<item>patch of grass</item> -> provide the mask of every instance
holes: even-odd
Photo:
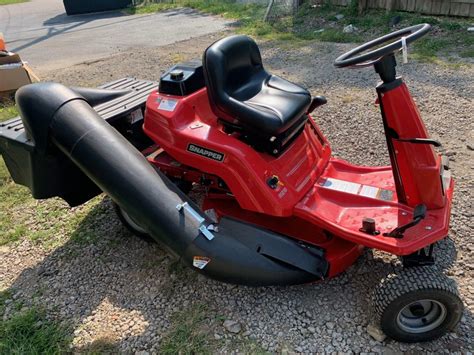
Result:
[[[1,217],[0,222],[0,245],[6,245],[15,242],[19,240],[27,234],[26,226],[21,225],[13,225],[10,229],[8,226],[13,224],[10,218]]]
[[[432,37],[424,37],[426,38],[419,39],[415,45],[416,52],[414,53],[419,57],[417,58],[428,61],[432,61],[437,58],[437,53],[442,49],[449,45],[449,41],[448,39]]]
[[[30,0],[0,0],[0,6],[3,5],[13,4],[27,2]]]
[[[464,58],[474,58],[474,48],[472,49],[466,50],[461,52],[459,55]]]
[[[0,354],[60,354],[68,352],[70,340],[66,327],[57,323],[47,319],[44,312],[34,308],[23,312],[19,312],[9,319],[0,321]]]
[[[18,115],[18,111],[15,105],[11,103],[3,104],[0,103],[0,122],[5,121]]]
[[[66,236],[71,236],[72,240],[82,243],[89,243],[94,242],[98,239],[93,228],[89,228],[87,223],[82,221],[87,217],[92,218],[103,212],[103,207],[93,210],[95,206],[99,204],[100,196],[79,209],[73,214],[63,201],[59,199],[51,199],[47,201],[38,202],[33,199],[28,188],[14,183],[2,157],[0,157],[0,246],[14,243],[25,238],[48,249],[52,249],[64,242]],[[1,119],[8,119],[17,115],[17,110],[10,105],[0,110]],[[88,216],[89,212],[93,213]]]
[[[208,354],[212,353],[213,345],[208,333],[205,331],[208,318],[206,314],[206,306],[202,305],[196,305],[173,315],[171,330],[166,334],[162,340],[160,348],[160,354]]]
[[[139,6],[129,8],[124,11],[130,14],[145,14],[152,13],[169,10],[172,9],[179,7],[179,6],[174,3],[150,3],[152,4],[137,5]]]
[[[213,335],[216,324],[220,329],[226,317],[222,315],[217,315],[205,305],[201,304],[196,304],[188,308],[174,314],[171,319],[172,323],[169,332],[165,334],[161,342],[159,352],[161,354],[205,354],[226,353],[237,354],[266,354],[268,353],[258,344],[255,341],[239,337],[233,337],[231,342],[214,339]]]
[[[369,10],[360,15],[350,6],[344,8],[327,5],[312,11],[312,17],[318,17],[324,21],[326,27],[339,25],[344,26],[351,24],[358,28],[357,37],[353,38],[353,42],[360,42],[375,38],[383,34],[402,28],[422,23],[428,23],[432,25],[433,29],[428,35],[413,44],[413,51],[415,58],[427,61],[438,61],[442,57],[449,57],[453,54],[460,53],[464,53],[467,58],[474,49],[473,36],[465,30],[470,24],[469,19],[430,16],[426,16],[415,13],[403,12],[386,12],[382,10]],[[397,17],[399,18],[399,23],[394,27],[390,27],[391,20]],[[335,17],[336,14],[341,14],[345,16],[338,22]],[[304,16],[308,16],[308,11],[306,11]]]
[[[102,337],[94,341],[85,347],[78,350],[78,354],[97,355],[104,355],[121,354],[117,343],[113,339],[106,337]]]
[[[27,228],[21,223],[17,223],[15,220],[15,212],[14,207],[22,204],[26,201],[30,199],[28,189],[14,184],[9,174],[3,159],[0,156],[0,211],[3,211],[0,215],[0,245],[5,245],[19,240],[27,234]]]
[[[265,6],[249,3],[240,3],[229,0],[211,1],[213,0],[175,0],[171,2],[148,3],[127,9],[127,13],[140,14],[153,13],[159,11],[163,11],[183,7],[193,8],[209,14],[220,15],[226,18],[233,19],[239,19],[243,21],[254,19],[260,14],[263,16],[263,11],[265,10]]]

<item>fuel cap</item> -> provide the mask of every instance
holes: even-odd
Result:
[[[170,78],[173,80],[179,80],[183,79],[184,75],[184,72],[181,70],[177,69],[170,72]]]

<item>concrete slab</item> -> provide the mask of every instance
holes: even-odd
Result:
[[[140,15],[128,15],[123,12],[117,11],[82,15],[66,16],[62,0],[34,0],[26,3],[0,6],[0,32],[4,33],[9,50],[17,52],[35,69],[48,70],[64,67],[87,61],[101,59],[122,51],[126,55],[133,55],[134,48],[153,47],[171,44],[175,42],[224,30],[231,23],[220,18],[202,14],[190,9],[178,9],[160,13]]]

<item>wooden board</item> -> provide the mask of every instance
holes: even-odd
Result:
[[[398,10],[412,12],[419,12],[424,14],[441,15],[464,16],[462,17],[474,16],[474,0],[367,0],[367,8],[386,9],[392,8],[394,10]],[[330,0],[333,5],[340,6],[348,6],[351,0]]]
[[[420,12],[423,13],[427,14],[431,14],[432,4],[433,6],[433,0],[424,0],[422,4]]]
[[[424,3],[428,0],[416,0],[415,2],[415,6],[414,10],[415,12],[419,12],[421,13],[424,6]]]
[[[399,4],[398,9],[401,10],[406,11],[408,2],[408,0],[400,0],[398,6]]]
[[[451,5],[449,1],[442,1],[439,14],[446,15],[448,15],[450,10]]]
[[[469,15],[470,7],[473,6],[467,3],[461,3],[459,4],[460,6],[458,12],[458,16],[467,16]]]
[[[406,11],[413,12],[415,8],[416,2],[416,0],[407,0],[407,4]]]
[[[441,7],[442,1],[438,0],[434,0],[431,9],[431,14],[436,15],[440,14]]]
[[[453,16],[458,16],[460,13],[461,4],[457,3],[451,3],[449,14]]]

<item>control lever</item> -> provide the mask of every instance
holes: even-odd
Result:
[[[443,145],[438,141],[433,139],[427,138],[400,138],[398,133],[392,128],[388,128],[388,136],[400,142],[405,142],[417,144],[428,144],[432,145],[436,147],[440,147]]]
[[[415,207],[413,215],[413,220],[410,222],[404,225],[398,227],[392,230],[391,232],[382,234],[385,237],[390,237],[399,239],[403,238],[404,234],[405,231],[410,228],[418,224],[421,220],[425,218],[427,210],[427,209],[426,205],[422,204],[420,204]]]
[[[442,144],[438,141],[432,139],[426,138],[410,138],[406,139],[398,138],[394,138],[401,142],[407,142],[417,144],[428,144],[432,145],[436,147],[441,147]]]

